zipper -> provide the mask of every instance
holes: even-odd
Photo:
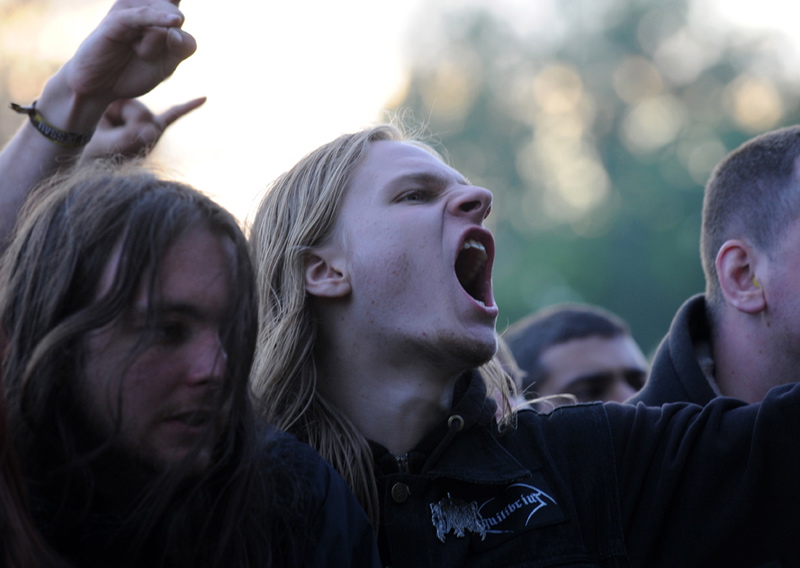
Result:
[[[408,453],[402,454],[404,455],[396,456],[395,458],[399,472],[404,473],[409,473],[409,460]]]

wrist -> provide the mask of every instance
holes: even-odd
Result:
[[[94,134],[94,130],[86,132],[71,132],[62,130],[50,124],[47,120],[36,107],[36,100],[29,106],[22,106],[12,102],[11,109],[20,114],[24,114],[29,117],[29,121],[33,128],[50,141],[60,146],[71,149],[75,149],[82,148],[88,144]]]
[[[59,130],[67,132],[94,132],[111,100],[105,97],[92,97],[84,95],[69,87],[67,82],[61,77],[63,69],[48,80],[36,103],[36,108],[45,118],[48,123]]]

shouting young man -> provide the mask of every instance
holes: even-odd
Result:
[[[792,445],[800,429],[800,388],[786,387],[773,391],[759,407],[724,399],[705,408],[690,405],[656,408],[595,404],[560,408],[547,415],[528,410],[513,413],[503,392],[501,419],[496,421],[492,391],[505,388],[507,380],[484,366],[494,354],[497,310],[490,285],[495,242],[483,223],[491,208],[492,193],[472,184],[424,145],[407,139],[392,126],[382,126],[336,139],[311,153],[272,185],[262,201],[251,232],[260,296],[261,325],[253,385],[267,407],[268,417],[312,443],[345,476],[379,526],[381,557],[386,566],[752,566],[766,561],[797,560],[794,529],[800,519],[800,493],[795,480],[800,454]]]

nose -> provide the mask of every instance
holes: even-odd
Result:
[[[222,381],[227,369],[228,356],[217,332],[207,332],[198,337],[193,347],[188,354],[190,369],[188,380],[192,383],[199,384]]]
[[[490,190],[481,187],[473,186],[460,186],[454,193],[449,205],[450,210],[452,214],[460,216],[467,215],[471,217],[475,222],[480,223],[488,216],[491,210],[493,196]]]

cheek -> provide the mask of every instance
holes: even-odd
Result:
[[[376,224],[366,226],[360,226],[358,231],[350,234],[346,242],[349,250],[349,269],[355,297],[366,295],[383,304],[391,302],[396,297],[411,297],[417,306],[433,300],[432,296],[443,286],[441,246],[435,247],[431,239],[420,230],[409,225],[397,230]]]
[[[181,371],[186,365],[185,357],[181,357],[179,353],[168,356],[154,351],[143,353],[137,360],[132,363],[125,374],[123,391],[127,400],[143,402],[147,405],[151,401],[156,402],[163,398],[165,392],[169,389],[171,384],[175,382],[174,378],[181,375]]]
[[[381,298],[388,301],[397,296],[410,292],[411,278],[415,271],[412,261],[407,254],[380,255],[376,257],[356,259],[351,269],[354,298],[361,296],[376,298]]]
[[[108,330],[101,330],[91,334],[87,339],[86,346],[87,357],[82,379],[80,398],[87,403],[86,412],[103,424],[111,424],[116,414],[116,408],[115,404],[119,402],[120,370],[122,362],[113,340],[112,333]]]
[[[771,276],[765,287],[769,317],[768,326],[778,328],[771,331],[781,334],[788,333],[794,335],[800,334],[800,288],[797,284],[798,280],[794,276],[793,272],[784,269]]]
[[[146,437],[148,432],[159,420],[172,399],[170,390],[177,368],[174,360],[144,355],[130,365],[113,395],[116,404],[121,403],[121,419],[122,437],[129,444],[140,444]]]

